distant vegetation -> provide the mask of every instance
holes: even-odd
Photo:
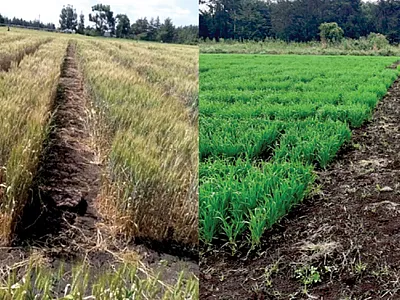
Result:
[[[200,42],[200,50],[204,53],[214,53],[271,54],[290,54],[311,55],[315,54],[336,55],[363,55],[386,56],[400,56],[400,49],[399,45],[391,45],[388,40],[383,34],[377,33],[370,33],[365,37],[361,37],[357,39],[345,38],[343,29],[334,21],[329,23],[323,23],[319,26],[321,42],[317,41],[303,42],[286,42],[278,39],[268,38],[263,41],[246,40],[242,41],[220,39],[218,43],[217,41],[208,39]]]
[[[75,8],[71,5],[67,5],[61,8],[59,25],[57,29],[55,24],[51,23],[45,24],[37,20],[33,21],[28,21],[17,18],[10,18],[0,15],[0,24],[21,26],[47,30],[57,30],[75,32],[79,34],[91,36],[114,36],[118,38],[126,38],[147,41],[151,41],[168,43],[191,44],[196,44],[198,40],[198,26],[194,25],[181,26],[177,27],[174,25],[171,18],[167,18],[162,22],[159,17],[149,19],[145,18],[141,18],[132,23],[126,14],[119,14],[115,16],[109,5],[97,4],[92,7],[92,12],[89,16],[88,20],[93,25],[85,25],[85,16],[82,14],[78,15]]]
[[[386,36],[390,43],[400,43],[399,23],[400,17],[400,1],[384,0],[364,2],[360,0],[284,0],[272,1],[250,0],[200,0],[201,6],[199,20],[199,36],[203,39],[214,39],[218,41],[222,39],[242,40],[253,40],[260,41],[269,38],[279,39],[284,41],[307,42],[321,39],[319,26],[323,23],[329,23],[336,22],[343,31],[345,38],[357,39],[372,32],[380,33]]]
[[[219,53],[264,54],[288,54],[311,55],[319,54],[324,55],[359,55],[390,56],[400,56],[400,47],[397,45],[390,45],[387,39],[382,34],[372,33],[365,37],[361,37],[358,39],[342,39],[340,42],[325,44],[318,41],[302,42],[287,42],[276,39],[267,39],[263,41],[246,41],[242,42],[238,41],[220,39],[219,42],[208,40],[199,42],[201,53]]]

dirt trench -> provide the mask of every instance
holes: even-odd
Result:
[[[350,143],[341,150],[335,162],[326,170],[318,172],[318,184],[313,196],[291,211],[289,215],[266,234],[261,251],[248,255],[244,252],[232,258],[222,250],[217,250],[204,254],[200,263],[201,299],[392,299],[400,299],[400,81],[397,79],[377,107],[372,120],[359,129],[353,131],[353,137]]]
[[[32,201],[26,208],[17,231],[18,238],[22,240],[39,241],[44,239],[53,242],[58,239],[65,240],[71,238],[71,228],[79,228],[80,236],[89,237],[96,233],[96,223],[98,216],[94,208],[94,204],[100,185],[100,166],[96,162],[95,152],[90,148],[88,121],[88,105],[85,95],[82,77],[78,69],[76,58],[76,45],[70,42],[67,47],[66,56],[63,63],[55,100],[52,109],[53,115],[50,132],[44,148],[33,190]],[[60,234],[61,231],[68,234]]]

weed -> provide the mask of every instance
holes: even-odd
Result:
[[[320,282],[321,282],[321,277],[320,273],[316,267],[312,266],[304,266],[300,268],[295,270],[295,278],[299,280],[304,286],[303,292],[307,294],[307,288],[313,284]]]

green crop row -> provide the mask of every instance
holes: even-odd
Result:
[[[371,117],[372,111],[399,74],[399,70],[388,68],[398,58],[369,57],[287,56],[211,55],[201,55],[200,60],[200,194],[200,239],[206,244],[226,242],[234,249],[241,243],[254,247],[260,244],[263,233],[286,214],[291,207],[304,199],[314,181],[314,169],[327,167],[343,144],[351,139],[351,128],[358,127]]]
[[[200,223],[201,229],[200,238],[207,243],[211,243],[214,237],[224,235],[232,246],[236,246],[236,241],[241,238],[244,233],[248,234],[248,239],[252,245],[258,244],[265,230],[270,227],[290,209],[296,203],[302,200],[314,178],[311,166],[305,166],[300,163],[266,163],[256,166],[249,160],[238,159],[234,162],[226,160],[218,160],[201,164],[200,169],[201,186],[200,193]]]

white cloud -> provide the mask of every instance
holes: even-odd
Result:
[[[162,21],[168,17],[172,18],[174,24],[179,25],[197,24],[198,16],[198,0],[171,0],[167,1],[157,0],[100,0],[39,0],[35,1],[29,0],[20,0],[18,1],[8,1],[1,5],[1,12],[4,16],[22,18],[26,20],[35,20],[40,18],[42,22],[46,23],[50,22],[55,23],[58,27],[60,12],[63,6],[69,4],[73,5],[79,15],[82,11],[85,16],[86,25],[89,24],[88,19],[88,15],[91,11],[91,7],[98,3],[109,4],[115,15],[119,13],[125,13],[133,21],[144,16],[148,18],[159,16]]]

